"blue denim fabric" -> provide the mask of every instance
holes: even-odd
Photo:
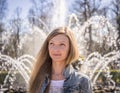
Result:
[[[75,70],[72,65],[69,65],[64,71],[63,75],[65,76],[65,80],[63,86],[63,92],[61,93],[92,93],[92,90],[90,82],[87,76],[83,74],[78,71]],[[40,93],[44,93],[45,88],[46,88],[50,81],[49,78],[49,76],[47,75],[44,81],[40,90]]]

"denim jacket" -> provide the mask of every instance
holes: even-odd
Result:
[[[92,90],[90,82],[87,76],[86,76],[78,71],[75,70],[72,65],[69,65],[64,71],[63,76],[64,74],[65,80],[63,86],[63,92],[61,93],[92,93]],[[49,83],[50,82],[49,77],[48,75],[47,75],[43,83],[39,93],[44,93],[45,89]]]

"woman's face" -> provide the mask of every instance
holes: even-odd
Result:
[[[67,38],[65,35],[61,34],[59,35],[57,35],[50,40],[49,43],[48,47],[50,58],[51,56],[52,62],[65,62],[66,59],[69,51],[69,45],[70,47],[69,42],[68,36]]]

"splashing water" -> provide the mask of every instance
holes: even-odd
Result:
[[[66,8],[66,4],[65,0],[53,0],[53,6],[54,4],[53,11],[53,15],[51,21],[50,25],[51,23],[50,30],[54,28],[59,26],[63,26],[67,24],[65,23],[67,11]]]
[[[13,59],[10,57],[9,56],[0,54],[0,62],[2,62],[2,64],[0,68],[1,69],[1,73],[2,72],[8,73],[7,74],[4,80],[4,84],[3,85],[7,83],[9,78],[10,78],[11,73],[13,75],[14,75],[20,73],[20,74],[23,78],[25,82],[23,83],[28,84],[28,81],[30,76],[31,70],[33,66],[33,63],[31,63],[35,60],[34,57],[33,57],[29,55],[24,55],[20,57],[17,59]],[[11,80],[15,79],[15,77],[16,76],[13,76],[14,78],[11,78]]]
[[[93,37],[97,39],[93,39],[97,41],[96,42],[100,42],[101,43],[103,38],[101,34],[103,33],[103,34],[107,36],[108,42],[105,44],[108,44],[110,46],[115,45],[115,42],[116,36],[114,36],[108,32],[107,31],[105,25],[107,25],[114,33],[115,29],[112,26],[105,18],[100,16],[96,16],[91,18],[81,26],[80,25],[78,22],[76,27],[72,28],[74,31],[75,36],[76,34],[79,50],[81,52],[85,52],[86,49],[83,49],[84,45],[85,47],[85,41],[83,35],[83,33],[87,27],[91,25],[95,25],[92,29],[92,30],[101,31],[101,27],[103,31],[104,30],[106,31],[101,33],[98,32],[96,36]],[[88,74],[88,75],[92,81],[92,82],[94,85],[96,81],[103,69],[104,70],[110,62],[114,62],[115,61],[119,58],[120,54],[120,52],[118,51],[114,51],[109,53],[108,53],[102,56],[100,53],[96,52],[91,53],[86,59],[81,68],[81,71]],[[2,55],[1,53],[0,58],[0,60],[3,61],[5,67],[5,64],[7,64],[11,65],[11,68],[9,68],[8,73],[4,81],[4,84],[7,83],[7,79],[10,77],[10,73],[14,73],[11,71],[18,71],[24,79],[26,84],[28,84],[29,77],[31,69],[33,65],[31,62],[33,62],[34,58],[32,56],[28,55],[24,55],[20,57],[17,59],[13,59],[10,57],[6,55]],[[41,40],[44,40],[47,34],[46,34],[40,30],[36,27],[34,27],[34,32],[38,34],[38,33],[43,35],[40,36],[44,39]],[[95,73],[98,69],[99,71],[95,76]],[[2,71],[6,70],[6,68],[2,68]],[[37,39],[33,39],[36,40],[36,44],[38,41],[38,37]],[[35,45],[35,49],[37,48]],[[97,38],[99,38],[99,41],[98,40]],[[28,39],[28,38],[29,37],[25,38]],[[89,66],[89,71],[88,69]],[[96,20],[97,18],[97,22]],[[109,37],[108,35],[109,33]],[[87,36],[86,38],[88,38]],[[87,66],[87,70],[86,68]],[[77,27],[78,26],[80,27]]]
[[[117,61],[119,59],[120,53],[119,51],[114,51],[112,52],[111,52],[107,54],[106,54],[103,56],[97,52],[91,53],[87,58],[85,61],[86,62],[82,65],[81,69],[84,73],[88,74],[88,75],[92,81],[93,86],[96,82],[96,81],[98,78],[100,74],[103,70],[105,70],[109,63]],[[95,73],[98,71],[98,72],[96,75]],[[119,65],[119,62],[118,63]]]

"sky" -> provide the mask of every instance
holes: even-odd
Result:
[[[15,10],[17,7],[21,8],[21,16],[22,18],[26,18],[28,14],[29,9],[32,5],[31,1],[29,0],[8,0],[8,15],[7,13],[8,16],[6,17],[11,18],[15,15]],[[108,2],[112,0],[101,0],[104,2],[103,5],[108,4],[110,3]],[[69,0],[71,1],[73,0]]]
[[[8,0],[8,17],[12,18],[10,17],[14,16],[15,12],[15,10],[17,7],[21,8],[22,11],[21,12],[22,14],[21,15],[23,18],[27,16],[28,15],[28,11],[29,9],[32,5],[30,1],[31,0]]]

